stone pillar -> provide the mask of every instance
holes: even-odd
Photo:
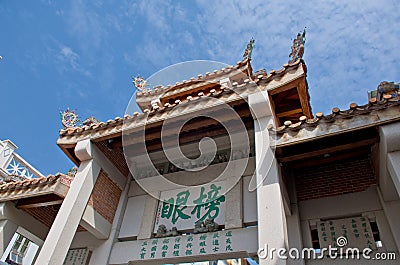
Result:
[[[225,229],[242,228],[243,224],[243,204],[242,177],[230,191],[225,195],[226,199],[225,220]],[[236,181],[236,178],[231,178],[227,180],[229,186],[230,186],[229,181]]]
[[[380,140],[379,147],[379,173],[378,171],[379,188],[385,201],[393,201],[399,199],[399,192],[395,184],[398,180],[396,174],[390,175],[388,169],[389,171],[390,164],[389,155],[394,152],[400,151],[400,122],[382,126],[379,127]]]
[[[150,195],[144,195],[145,197],[145,203],[141,226],[137,238],[138,240],[143,239],[148,239],[152,237],[154,226],[154,221],[156,217],[158,204],[159,202],[157,199]]]
[[[3,254],[10,242],[14,234],[17,230],[18,229],[18,225],[9,220],[1,220],[0,223],[0,255]]]
[[[270,251],[273,247],[277,250],[281,248],[286,248],[287,244],[287,237],[286,220],[283,197],[281,189],[279,168],[269,143],[269,134],[267,126],[273,121],[273,117],[267,92],[262,92],[249,95],[249,104],[255,119],[254,127],[255,133],[256,174],[257,184],[257,201],[258,223],[258,236],[259,248],[265,250],[260,253],[259,265],[263,265],[272,264],[276,265],[287,264],[286,260],[276,257],[277,251],[275,251],[273,257],[270,257]],[[267,257],[263,258],[266,254],[268,254]]]
[[[100,171],[100,166],[94,162],[92,156],[90,139],[79,142],[76,146],[75,151],[76,156],[82,161],[79,167],[76,175],[56,217],[45,241],[34,265],[62,265],[64,261],[70,246],[91,194]]]
[[[400,197],[400,151],[395,151],[397,152],[391,152],[387,154],[388,158],[387,159],[387,167],[397,192]]]
[[[288,246],[288,248],[295,248],[299,250],[303,250],[303,245],[302,241],[303,241],[301,229],[301,225],[298,202],[296,195],[295,179],[294,179],[293,174],[290,182],[289,195],[291,203],[290,207],[291,209],[291,215],[286,217],[287,219]],[[302,259],[288,259],[288,265],[304,265],[305,261]]]
[[[400,165],[400,122],[399,122],[381,126],[379,129],[380,136],[379,157],[379,187],[378,191],[380,192],[382,205],[388,222],[395,242],[399,251],[400,251],[400,229],[398,224],[400,223]]]

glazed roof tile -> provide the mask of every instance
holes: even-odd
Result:
[[[232,82],[232,89],[222,86],[217,90],[213,89],[208,93],[200,92],[195,96],[191,95],[187,96],[185,100],[176,100],[173,104],[167,103],[162,106],[155,105],[143,110],[143,113],[134,112],[133,115],[126,115],[122,118],[118,117],[111,119],[106,122],[102,122],[80,127],[61,129],[60,132],[60,138],[79,135],[84,135],[89,132],[94,133],[100,130],[109,130],[109,134],[121,132],[121,128],[116,127],[121,127],[125,120],[135,124],[140,124],[144,121],[150,124],[151,120],[146,120],[146,116],[153,116],[152,120],[161,120],[165,117],[167,112],[179,105],[184,105],[188,102],[192,102],[197,101],[202,98],[212,97],[221,99],[228,103],[231,100],[236,100],[241,98],[236,93],[243,91],[244,93],[251,92],[255,88],[257,84],[262,83],[264,84],[273,81],[275,81],[283,77],[288,70],[297,69],[301,66],[303,61],[300,59],[291,64],[285,64],[283,68],[277,71],[273,71],[269,74],[259,74],[253,81],[248,79],[244,80],[244,83],[240,84],[236,82]],[[186,106],[189,109],[196,109],[196,106],[191,105],[190,107]],[[241,62],[246,62],[246,60]],[[236,68],[232,66],[231,68]]]
[[[129,122],[129,128],[139,127],[144,124],[161,121],[168,117],[168,112],[179,105],[182,114],[188,113],[208,107],[201,99],[205,99],[209,97],[218,98],[228,102],[241,99],[236,93],[243,90],[243,95],[253,93],[258,84],[263,86],[268,90],[272,90],[281,85],[292,81],[292,80],[306,74],[307,70],[305,65],[302,59],[298,59],[295,63],[285,64],[280,70],[273,70],[268,74],[263,71],[254,77],[254,81],[247,79],[241,84],[234,82],[232,83],[233,89],[221,86],[219,90],[213,89],[208,92],[210,93],[199,92],[196,96],[190,95],[183,99],[177,100],[173,103],[167,103],[162,106],[156,105],[150,106],[141,113],[136,112],[131,115],[127,115],[88,126],[64,129],[60,130],[60,136],[58,144],[69,144],[89,137],[93,139],[102,138],[105,136],[120,135],[125,121]],[[399,110],[391,110],[395,107],[399,105],[400,94],[396,96],[390,95],[385,95],[384,101],[378,101],[373,97],[368,104],[359,106],[355,103],[351,103],[349,109],[345,110],[341,110],[338,108],[333,108],[331,114],[325,115],[318,111],[313,119],[308,119],[304,116],[300,117],[299,122],[285,122],[283,126],[276,128],[270,128],[270,132],[272,132],[277,145],[285,145],[312,138],[318,135],[323,135],[328,134],[333,131],[337,133],[341,131],[347,131],[346,127],[355,129],[361,126],[371,126],[391,121],[391,117],[385,117],[384,112],[390,113],[396,119],[400,119]],[[200,80],[205,76],[198,76],[197,78],[193,78],[189,81],[185,80],[173,86],[159,87],[156,92],[161,90],[176,91],[182,86],[184,88],[189,84]],[[214,73],[207,73],[206,76],[211,76],[227,70],[224,68],[219,71],[214,71]],[[228,69],[233,69],[245,61],[241,61],[235,66],[228,67]]]
[[[20,181],[15,181],[0,185],[0,201],[6,201],[15,200],[28,197],[31,197],[53,193],[58,195],[61,197],[65,197],[73,178],[69,176],[65,175],[61,173],[57,173],[57,174],[46,177],[27,179]]]
[[[212,73],[208,72],[204,75],[200,74],[196,77],[191,77],[190,80],[184,80],[180,82],[177,82],[173,85],[161,86],[163,85],[157,86],[152,90],[145,92],[138,92],[137,95],[138,98],[147,97],[151,95],[166,95],[166,96],[183,92],[191,89],[191,86],[200,82],[209,81],[214,78],[218,78],[222,75],[225,75],[235,70],[238,70],[243,68],[247,68],[249,65],[249,61],[246,57],[246,59],[237,62],[236,66],[231,65],[223,68],[219,70],[214,70]]]
[[[374,98],[370,100],[368,104],[359,106],[355,103],[351,103],[348,109],[344,110],[334,107],[331,114],[325,115],[321,112],[316,113],[316,117],[312,119],[308,119],[304,116],[300,117],[299,121],[295,123],[288,121],[284,122],[284,125],[277,128],[270,126],[269,130],[272,134],[276,144],[282,146],[293,143],[308,140],[341,132],[349,131],[365,127],[378,125],[398,120],[400,120],[400,114],[399,110],[400,102],[400,91],[397,95],[387,96],[384,100],[378,101]]]

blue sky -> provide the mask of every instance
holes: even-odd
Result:
[[[0,55],[4,58],[0,62],[1,114],[0,139],[10,139],[19,146],[18,153],[45,174],[67,171],[72,165],[56,145],[59,130],[62,126],[59,117],[59,111],[68,108],[75,109],[82,119],[92,115],[103,121],[122,115],[134,91],[130,76],[140,73],[144,78],[172,64],[190,60],[209,60],[232,64],[240,60],[247,43],[252,36],[256,40],[252,63],[254,69],[279,69],[287,62],[292,40],[299,31],[307,26],[307,40],[304,58],[308,67],[308,76],[313,112],[321,111],[328,114],[334,105],[345,109],[350,102],[366,103],[368,90],[375,89],[381,80],[400,81],[400,50],[398,46],[400,34],[400,3],[396,1],[306,1],[223,1],[152,1],[6,1],[0,2]]]

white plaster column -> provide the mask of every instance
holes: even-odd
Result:
[[[292,177],[290,180],[289,194],[291,205],[290,204],[291,211],[291,215],[286,215],[287,224],[288,244],[288,248],[295,248],[299,250],[303,249],[303,241],[301,229],[301,224],[298,204],[296,190],[295,179],[292,173]],[[288,265],[304,265],[305,261],[302,259],[288,259]]]
[[[100,167],[97,163],[93,161],[90,138],[77,143],[75,150],[75,154],[81,161],[81,163],[69,190],[51,228],[34,265],[62,265],[64,261],[80,221],[82,217],[91,194],[100,171]]]
[[[259,248],[264,248],[264,252],[259,253],[262,255],[268,253],[268,257],[259,259],[259,264],[262,265],[272,264],[276,265],[287,264],[287,261],[283,259],[278,259],[276,250],[271,258],[269,254],[272,248],[278,249],[282,248],[286,249],[287,243],[287,237],[286,220],[283,195],[281,189],[279,168],[269,143],[269,134],[267,126],[273,121],[273,117],[269,102],[269,98],[267,92],[259,92],[249,96],[249,104],[255,119],[254,127],[255,133],[256,174],[257,184],[257,201],[258,223],[258,236]]]
[[[379,157],[379,188],[378,190],[381,198],[381,202],[393,236],[395,242],[399,251],[400,251],[400,229],[399,225],[400,221],[400,122],[399,122],[381,126],[379,129],[380,136]]]
[[[138,240],[143,239],[150,239],[153,233],[155,219],[156,217],[159,200],[150,195],[144,195],[145,197],[145,203],[144,212],[143,214],[141,226],[137,238]]]
[[[23,211],[16,208],[14,203],[10,202],[4,202],[0,204],[0,249],[1,253],[5,251],[13,236],[16,231],[27,231],[22,234],[27,237],[29,231],[29,239],[34,242],[40,245],[45,238],[48,232],[48,228],[43,224],[27,213]]]
[[[243,193],[242,189],[243,189],[242,179],[241,177],[234,187],[225,195],[226,199],[225,220],[225,229],[242,228],[243,224]],[[226,179],[229,187],[231,186],[230,181],[236,181],[236,177]]]
[[[1,220],[0,223],[0,255],[3,254],[10,242],[14,234],[17,231],[18,227],[19,226],[9,220]]]
[[[395,187],[399,196],[400,196],[400,151],[395,151],[397,152],[391,152],[387,154],[387,167]]]
[[[380,141],[379,146],[379,173],[378,171],[379,188],[385,201],[391,201],[399,199],[399,191],[395,185],[398,180],[396,175],[392,176],[389,174],[388,167],[390,163],[388,160],[389,154],[393,152],[400,151],[400,122],[381,126],[379,128]]]

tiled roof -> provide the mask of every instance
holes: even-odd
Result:
[[[241,99],[237,94],[238,93],[250,94],[257,86],[257,84],[265,84],[274,81],[279,81],[292,70],[305,67],[302,60],[300,59],[291,64],[285,64],[283,68],[279,70],[273,70],[268,74],[260,74],[256,76],[254,81],[246,79],[242,85],[235,82],[232,83],[232,88],[228,88],[221,86],[219,90],[211,89],[209,93],[199,92],[197,96],[188,96],[183,100],[177,100],[172,104],[167,103],[161,107],[156,105],[149,109],[145,109],[143,113],[136,112],[131,115],[127,115],[103,122],[96,123],[89,126],[70,128],[60,130],[60,138],[77,135],[83,135],[88,132],[94,133],[92,132],[109,130],[108,135],[115,133],[121,133],[122,129],[118,128],[118,126],[122,127],[122,124],[126,121],[138,126],[143,125],[143,122],[149,123],[162,120],[167,116],[168,111],[177,106],[186,105],[185,107],[191,111],[196,108],[196,101],[198,102],[202,99],[209,97],[218,98],[223,100],[226,102]],[[204,109],[204,105],[200,107]],[[151,116],[151,118],[146,118]]]
[[[335,133],[354,130],[360,128],[374,126],[390,122],[396,120],[400,120],[400,114],[399,110],[400,102],[400,92],[396,95],[386,95],[383,101],[378,101],[374,98],[370,99],[369,103],[361,106],[359,106],[355,103],[351,103],[349,109],[345,110],[341,110],[336,107],[332,109],[332,113],[328,115],[318,112],[314,119],[308,119],[304,116],[300,117],[298,122],[294,123],[290,121],[286,121],[283,126],[277,128],[269,127],[270,132],[274,135],[276,145],[283,145],[324,136]]]
[[[158,86],[151,90],[147,92],[137,92],[137,98],[148,97],[152,95],[169,95],[183,92],[190,89],[191,85],[200,83],[205,81],[208,82],[212,79],[222,77],[220,76],[226,75],[235,70],[246,68],[249,66],[247,58],[242,61],[238,61],[235,66],[231,65],[225,68],[218,70],[214,70],[212,73],[208,72],[204,75],[200,74],[196,77],[193,77],[188,80],[184,80],[181,82],[177,82],[173,85],[163,86]]]
[[[181,115],[191,112],[209,107],[206,99],[209,97],[218,98],[226,102],[231,102],[241,98],[236,93],[251,94],[259,86],[268,91],[289,82],[306,74],[307,72],[306,66],[302,59],[300,59],[291,64],[286,64],[279,70],[273,70],[268,74],[262,71],[258,72],[253,81],[248,79],[244,80],[244,84],[232,83],[233,89],[222,86],[218,89],[212,89],[206,93],[200,92],[195,96],[187,96],[186,99],[176,100],[173,104],[167,103],[162,106],[156,105],[144,110],[144,114],[136,112],[132,115],[127,115],[88,126],[79,127],[60,130],[60,137],[58,141],[58,145],[72,144],[78,141],[89,137],[92,139],[102,139],[111,137],[121,135],[124,126],[128,125],[130,129],[138,128],[144,125],[162,121],[168,117],[169,111],[176,107],[181,107],[180,111]],[[300,117],[298,122],[286,121],[283,126],[276,128],[270,128],[270,131],[274,133],[277,146],[293,143],[303,139],[307,139],[335,131],[336,133],[365,126],[372,126],[400,118],[398,110],[392,111],[391,108],[399,105],[400,96],[386,95],[383,101],[378,101],[373,97],[368,104],[359,106],[355,103],[350,104],[350,108],[346,110],[341,110],[338,108],[333,108],[331,114],[325,115],[319,112],[316,114],[314,119],[308,119],[304,116]],[[179,83],[172,87],[162,88],[168,91],[174,91],[191,83],[188,81]],[[191,82],[198,81],[205,77],[199,76],[197,79],[191,80]],[[391,117],[387,117],[382,113],[390,113]],[[378,118],[383,114],[385,118]],[[226,69],[232,69],[231,66]]]
[[[58,195],[62,197],[65,197],[72,179],[68,176],[60,173],[55,174],[57,175],[50,175],[46,177],[27,179],[20,181],[11,182],[1,185],[0,186],[0,201],[6,201],[15,200],[31,196],[36,196],[53,193]]]

